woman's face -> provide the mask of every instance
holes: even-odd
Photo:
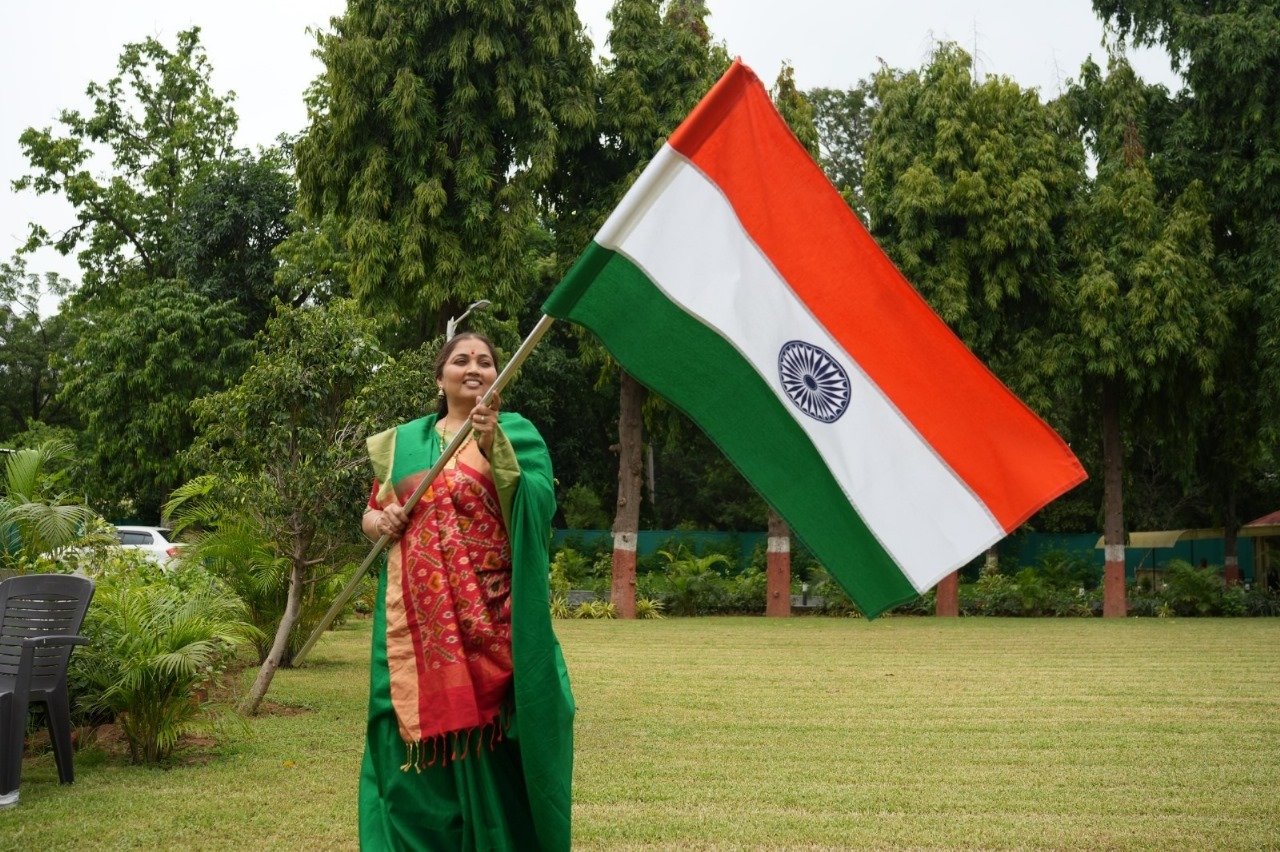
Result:
[[[483,395],[496,379],[497,373],[493,355],[484,341],[473,338],[464,338],[457,342],[442,367],[442,373],[438,380],[438,386],[443,390],[451,413],[467,414],[475,404],[477,397]]]

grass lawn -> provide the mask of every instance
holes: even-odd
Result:
[[[718,618],[637,622],[557,621],[578,701],[574,826],[576,848],[1280,848],[1280,620],[900,619],[881,620]],[[362,745],[369,623],[362,620],[324,638],[305,670],[279,672],[271,692],[272,713],[213,734],[218,744],[194,743],[171,770],[131,768],[105,748],[88,747],[77,756],[77,784],[60,788],[50,754],[26,761],[20,806],[0,813],[0,847],[17,849],[152,848],[334,849],[355,847],[355,783]]]

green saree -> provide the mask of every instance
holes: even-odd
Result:
[[[518,415],[503,412],[491,454],[491,472],[511,551],[510,616],[512,679],[498,737],[463,731],[462,756],[449,760],[407,760],[404,728],[392,701],[392,668],[388,664],[388,570],[381,571],[375,616],[366,747],[359,785],[360,843],[364,850],[532,849],[564,850],[570,847],[573,701],[561,650],[552,630],[548,606],[548,542],[554,495],[550,460],[544,443],[532,424]],[[380,489],[372,504],[403,498],[439,454],[433,414],[370,438],[370,456]],[[399,541],[388,554],[392,563],[412,557]]]

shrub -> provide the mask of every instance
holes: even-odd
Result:
[[[572,610],[572,617],[580,619],[616,619],[617,613],[615,605],[611,601],[597,600],[582,603]]]
[[[1201,569],[1181,560],[1172,560],[1167,564],[1168,576],[1163,595],[1166,602],[1175,614],[1186,616],[1216,615],[1222,613],[1224,585],[1216,569],[1208,567]]]
[[[661,601],[646,597],[638,597],[636,601],[636,617],[640,619],[661,619],[665,617],[663,614],[664,606]]]
[[[1242,586],[1234,585],[1224,588],[1222,595],[1221,615],[1229,617],[1241,617],[1247,615],[1247,592]]]
[[[560,504],[566,526],[571,529],[585,530],[606,528],[609,524],[609,517],[598,494],[587,486],[579,483],[572,486],[567,490]]]
[[[1280,616],[1280,594],[1263,588],[1253,588],[1246,591],[1245,600],[1246,613],[1251,616]]]
[[[811,597],[821,598],[823,602],[822,613],[843,616],[861,615],[860,611],[839,583],[822,566],[814,564],[808,571],[809,593]],[[793,569],[793,594],[797,593],[797,584],[805,582],[804,578],[799,578]]]
[[[723,607],[725,611],[735,613],[761,613],[766,609],[767,586],[767,575],[762,571],[753,568],[749,568],[737,576],[724,581]]]
[[[664,605],[674,614],[690,616],[714,611],[723,606],[725,595],[723,586],[713,567],[729,563],[727,557],[722,554],[714,553],[699,557],[692,554],[687,548],[682,546],[677,552],[663,550],[658,552],[666,561]]]
[[[998,573],[982,576],[972,584],[965,584],[960,587],[960,595],[961,610],[967,614],[995,616],[1022,615],[1022,602],[1016,580],[1010,576]]]
[[[582,583],[590,578],[594,570],[594,566],[587,558],[571,547],[565,546],[557,551],[550,564],[550,587],[553,595],[567,595],[569,588],[582,588]]]
[[[247,622],[244,604],[222,584],[198,568],[189,566],[171,574],[101,574],[98,587],[83,628],[91,643],[71,657],[78,691],[76,698],[90,717],[115,718],[128,742],[133,762],[154,764],[167,758],[181,735],[208,714],[201,697],[216,682],[238,649],[257,639],[257,630]]]

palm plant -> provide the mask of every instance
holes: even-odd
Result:
[[[667,561],[666,572],[667,597],[672,612],[678,615],[696,615],[699,611],[713,608],[721,594],[719,575],[714,570],[714,566],[731,564],[725,554],[713,553],[697,556],[682,545],[676,552],[662,550],[658,553]]]
[[[23,449],[7,454],[4,467],[4,489],[0,497],[0,567],[21,573],[33,567],[41,556],[55,556],[69,548],[96,546],[115,542],[112,532],[93,510],[56,490],[59,483],[53,468],[58,462],[72,458],[72,445],[59,441],[49,441],[36,448]]]
[[[246,621],[244,604],[220,583],[208,582],[186,589],[172,582],[146,583],[122,578],[100,584],[83,629],[92,642],[73,658],[77,680],[85,687],[80,699],[87,714],[115,716],[130,747],[133,763],[154,764],[168,758],[180,737],[207,714],[201,698],[239,648],[259,637],[259,632]]]

